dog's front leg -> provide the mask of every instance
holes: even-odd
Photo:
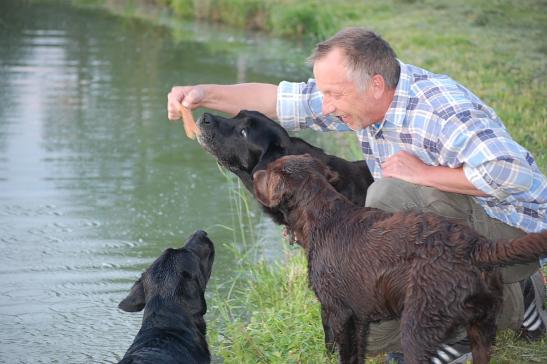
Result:
[[[321,304],[321,315],[322,323],[324,334],[324,339],[326,350],[329,355],[334,353],[336,348],[334,333],[332,328],[329,322],[329,314],[326,310],[325,306]]]
[[[351,311],[352,310],[339,308],[331,311],[327,306],[326,308],[326,312],[331,313],[326,321],[330,324],[334,334],[335,341],[337,345],[339,353],[339,364],[363,364],[359,362],[358,353],[355,337],[356,337],[356,325],[355,318]]]

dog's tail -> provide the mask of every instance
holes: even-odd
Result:
[[[471,253],[471,259],[476,265],[484,267],[491,267],[507,265],[519,263],[527,263],[539,259],[539,257],[547,255],[547,230],[540,233],[531,233],[519,238],[511,240],[506,240],[490,241],[486,239],[480,239]]]

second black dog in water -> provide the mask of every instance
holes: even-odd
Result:
[[[177,249],[167,249],[151,265],[134,284],[128,296],[119,304],[119,308],[128,312],[144,311],[142,326],[136,337],[120,363],[127,364],[161,363],[165,364],[186,363],[210,363],[210,354],[206,340],[206,326],[203,316],[207,310],[204,292],[211,273],[214,256],[214,247],[204,231],[197,231],[190,238],[184,247]]]

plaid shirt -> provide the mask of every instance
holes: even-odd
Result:
[[[375,179],[382,178],[381,163],[397,152],[403,150],[413,154],[429,165],[457,168],[462,166],[466,177],[476,188],[487,193],[489,197],[473,197],[485,210],[489,216],[528,232],[538,232],[546,229],[547,179],[541,172],[531,154],[512,139],[499,117],[473,93],[445,75],[434,74],[420,68],[400,62],[401,68],[400,79],[395,91],[394,98],[383,121],[356,132],[365,159]],[[311,128],[322,131],[351,131],[341,120],[333,116],[321,115],[322,96],[316,87],[315,80],[311,79],[306,83],[295,83],[283,81],[279,84],[277,98],[277,112],[280,123],[288,130]]]

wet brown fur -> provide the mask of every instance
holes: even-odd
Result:
[[[517,240],[493,243],[466,226],[430,213],[405,212],[389,213],[377,209],[354,206],[330,185],[337,175],[322,163],[307,156],[287,156],[269,164],[267,170],[255,173],[254,180],[255,195],[266,206],[279,208],[285,215],[289,226],[296,234],[307,255],[310,284],[324,308],[328,321],[334,330],[335,339],[342,363],[363,363],[366,351],[366,339],[370,322],[401,318],[402,345],[406,363],[427,363],[441,344],[461,326],[466,327],[475,363],[488,363],[496,330],[495,322],[502,298],[502,278],[496,266],[509,263],[530,262],[547,253],[547,233],[531,234]]]

